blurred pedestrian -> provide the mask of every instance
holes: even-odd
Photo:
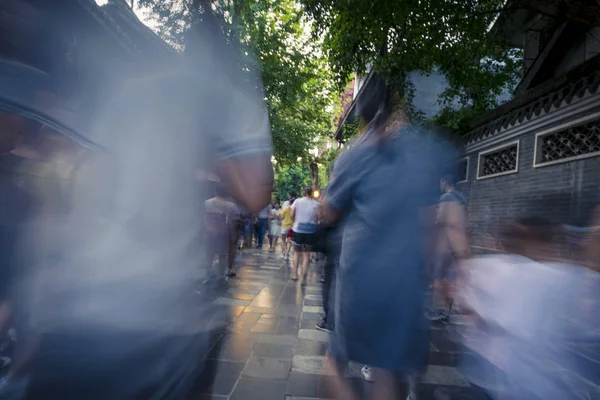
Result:
[[[208,305],[199,300],[195,278],[199,256],[197,240],[204,230],[205,220],[199,203],[207,198],[198,187],[197,170],[213,170],[227,183],[233,198],[254,213],[268,204],[272,185],[271,148],[269,127],[261,96],[239,86],[231,87],[232,78],[214,65],[217,55],[206,56],[206,65],[189,72],[174,68],[168,72],[141,78],[125,84],[107,100],[106,108],[98,114],[90,138],[109,151],[87,158],[74,178],[68,215],[53,227],[65,244],[57,270],[62,278],[59,282],[47,275],[36,277],[31,304],[32,325],[41,336],[33,359],[31,380],[26,399],[95,400],[145,398],[166,399],[187,399],[199,369],[199,361],[209,345]],[[216,118],[217,114],[231,117]]]
[[[276,202],[273,208],[270,213],[269,218],[269,234],[270,248],[270,252],[275,252],[279,238],[281,234],[281,211],[280,207],[279,202]]]
[[[476,258],[465,263],[468,276],[468,284],[461,293],[469,313],[468,323],[461,328],[465,346],[479,357],[465,360],[464,370],[478,373],[474,380],[468,373],[466,378],[487,390],[493,399],[541,400],[550,398],[560,400],[588,398],[591,394],[582,383],[573,378],[571,371],[579,371],[587,367],[570,354],[569,346],[588,331],[580,301],[582,288],[590,281],[584,267],[552,261],[550,257],[554,249],[557,226],[544,218],[530,217],[513,221],[505,233],[504,240],[506,253]],[[467,360],[478,361],[478,365],[469,365]]]
[[[301,258],[302,260],[302,283],[306,283],[309,262],[311,253],[314,247],[315,235],[317,228],[317,218],[318,202],[312,198],[312,188],[306,187],[303,193],[303,197],[296,200],[292,206],[292,217],[294,220],[292,241],[294,248],[293,273],[292,280],[298,280],[298,270]]]
[[[282,250],[282,258],[289,261],[289,254],[292,246],[290,234],[291,233],[294,222],[292,215],[292,206],[294,203],[295,199],[291,198],[288,204],[282,208],[280,216],[281,218],[281,228]]]
[[[432,146],[425,131],[410,124],[402,108],[402,102],[379,78],[366,93],[358,108],[361,118],[370,122],[365,133],[336,160],[325,199],[325,219],[331,222],[343,220],[342,242],[335,301],[335,326],[330,354],[338,397],[347,400],[356,399],[360,396],[344,378],[344,370],[349,360],[371,366],[374,377],[372,397],[378,399],[397,399],[400,395],[399,377],[416,376],[425,369],[428,350],[428,324],[425,315],[425,299],[427,258],[424,243],[428,243],[432,227],[427,216],[436,200],[435,195],[438,172],[432,168],[445,150],[437,146]],[[415,384],[411,386],[409,396],[414,399]]]
[[[257,248],[262,249],[264,241],[265,235],[267,232],[269,224],[269,220],[270,212],[272,208],[271,204],[269,204],[259,211],[256,216],[255,223],[255,231],[257,242]]]
[[[235,246],[234,241],[236,236],[235,231],[239,217],[239,212],[237,206],[233,203],[227,200],[228,193],[223,184],[219,183],[216,187],[216,196],[205,201],[205,236],[203,251],[204,249],[206,266],[211,270],[215,255],[218,257],[218,267],[215,274],[218,279],[235,276],[233,269],[233,256],[232,247]]]
[[[436,220],[437,229],[436,258],[436,263],[434,267],[434,306],[439,303],[445,304],[443,309],[433,313],[431,317],[433,321],[447,322],[451,314],[457,285],[459,262],[467,258],[469,251],[466,230],[466,198],[463,193],[457,190],[455,175],[449,174],[442,177],[440,181],[440,188],[443,193],[439,202]]]

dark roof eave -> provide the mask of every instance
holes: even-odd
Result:
[[[585,63],[550,81],[529,90],[512,100],[476,118],[472,123],[469,130],[466,134],[468,143],[474,143],[494,135],[499,129],[527,119],[539,114],[542,110],[548,112],[552,106],[558,107],[563,100],[570,103],[573,98],[583,96],[587,90],[592,93],[596,93],[600,85],[600,55],[596,55]]]
[[[371,82],[371,78],[374,74],[373,68],[367,76],[363,85],[353,100],[350,107],[349,107],[337,129],[333,136],[336,140],[341,142],[343,139],[343,128],[347,121],[351,121],[351,122],[355,121],[355,109],[356,103],[358,99],[364,92],[367,85]]]

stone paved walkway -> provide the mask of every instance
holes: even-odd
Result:
[[[321,302],[320,264],[312,262],[307,285],[303,286],[290,280],[290,263],[267,251],[245,250],[237,259],[237,277],[229,281],[226,287],[214,292],[207,300],[211,302],[209,327],[213,330],[212,344],[204,360],[206,367],[200,387],[192,396],[192,400],[314,400],[335,398],[329,387],[324,362],[328,335],[314,328],[322,313]],[[434,326],[431,331],[428,369],[419,388],[421,400],[472,400],[485,398],[478,389],[471,387],[457,367],[460,358],[474,356],[460,353],[459,347],[453,340],[452,326]],[[586,387],[600,399],[600,344],[591,342],[587,347],[578,346],[576,351],[588,365],[576,375],[582,387]],[[368,394],[370,385],[360,378],[360,365],[350,365],[349,377]],[[445,397],[433,393],[440,390],[460,391],[460,396]]]
[[[207,372],[202,387],[193,397],[194,400],[220,399],[239,400],[291,400],[330,399],[334,397],[328,386],[324,360],[328,335],[314,328],[322,312],[321,287],[318,263],[312,263],[307,284],[303,286],[289,279],[290,274],[289,263],[266,251],[246,250],[237,260],[237,277],[228,282],[228,287],[213,298],[212,323],[216,331],[213,340],[213,345],[206,357]],[[456,367],[459,357],[458,348],[449,338],[449,334],[442,328],[432,329],[430,349],[430,364],[420,388],[423,400],[434,399],[433,392],[438,387],[463,387],[470,391],[466,380]],[[360,365],[350,365],[349,377],[368,392],[370,385],[360,378]]]

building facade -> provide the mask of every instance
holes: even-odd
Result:
[[[600,43],[600,32],[598,28],[571,22],[555,23],[556,19],[523,10],[501,17],[494,29],[508,34],[514,45],[524,48],[525,66],[523,78],[516,90],[514,99],[477,119],[467,134],[463,157],[460,161],[460,186],[469,198],[469,226],[474,252],[484,253],[502,250],[502,232],[508,222],[521,217],[543,217],[567,227],[550,257],[559,260],[580,259],[580,247],[585,231],[577,227],[588,226],[593,211],[600,198],[598,177],[600,173]]]

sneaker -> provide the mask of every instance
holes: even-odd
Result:
[[[361,372],[361,373],[363,377],[366,382],[373,382],[372,370],[371,369],[369,366],[366,365],[362,367]]]
[[[316,329],[320,331],[328,333],[332,333],[332,332],[331,328],[330,330],[325,320],[323,319],[316,324]]]

